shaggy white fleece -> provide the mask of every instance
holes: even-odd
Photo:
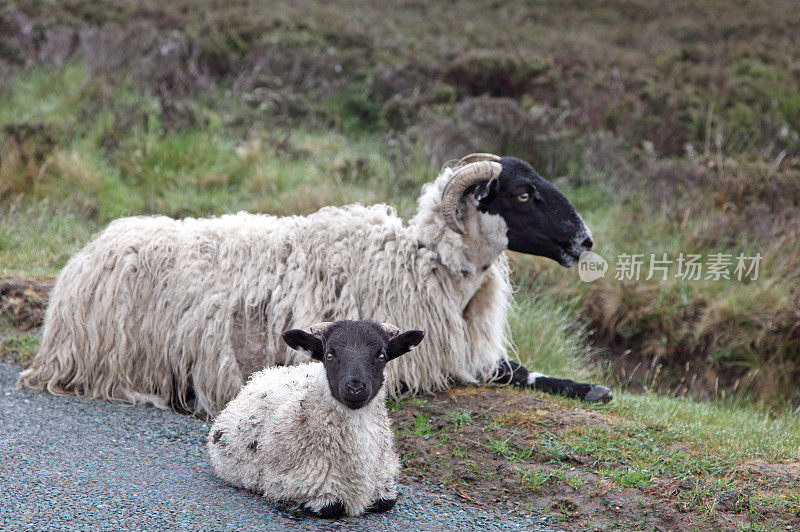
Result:
[[[468,197],[460,209],[465,235],[448,229],[439,211],[441,192],[453,172],[446,168],[435,181],[424,186],[417,213],[407,224],[387,205],[326,207],[308,216],[279,217],[242,213],[215,218],[174,220],[166,217],[133,217],[116,220],[70,260],[58,277],[47,309],[41,347],[31,366],[21,374],[18,385],[57,393],[181,407],[214,415],[234,397],[249,375],[265,367],[309,361],[308,356],[287,349],[279,333],[292,328],[306,328],[317,320],[368,319],[393,323],[403,330],[424,329],[428,337],[422,346],[386,368],[389,395],[439,391],[453,382],[476,383],[492,377],[507,354],[507,310],[511,292],[506,257],[506,227],[501,217],[480,213]]]
[[[210,430],[207,447],[214,469],[221,478],[232,484],[255,492],[274,502],[293,503],[318,511],[330,503],[341,502],[348,516],[359,515],[379,499],[393,500],[397,498],[396,478],[400,468],[386,406],[386,392],[383,386],[371,402],[357,410],[348,409],[331,395],[323,364],[310,363],[296,366],[271,368],[255,374],[248,383],[220,414]]]

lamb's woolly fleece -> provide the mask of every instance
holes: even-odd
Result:
[[[449,168],[423,189],[417,215],[406,224],[387,205],[328,207],[308,216],[277,217],[242,213],[215,218],[175,220],[164,217],[131,217],[115,221],[69,261],[57,279],[46,313],[42,344],[30,367],[22,373],[17,385],[59,394],[72,393],[87,397],[149,402],[165,408],[171,404],[214,415],[235,395],[248,375],[266,366],[308,361],[308,356],[289,350],[281,341],[282,330],[307,327],[318,320],[369,319],[393,323],[402,329],[425,329],[426,343],[387,367],[387,385],[391,396],[444,389],[452,382],[475,383],[491,377],[508,350],[506,313],[511,291],[506,257],[506,227],[501,217],[479,213],[471,200],[462,203],[461,213],[466,235],[459,235],[447,228],[439,210],[441,191],[453,172]],[[190,386],[194,388],[195,401],[186,396]]]
[[[378,499],[397,499],[396,479],[400,465],[394,449],[393,436],[385,403],[386,393],[384,386],[372,401],[358,410],[349,410],[331,395],[322,363],[310,363],[295,366],[270,368],[256,374],[219,415],[209,433],[207,448],[214,468],[218,475],[229,483],[258,493],[273,501],[297,503],[318,511],[328,504],[337,501],[342,503],[348,516],[359,515]]]

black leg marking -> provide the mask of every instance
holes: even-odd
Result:
[[[548,393],[560,395],[570,398],[576,398],[587,401],[598,401],[609,402],[613,397],[610,388],[603,386],[586,383],[580,383],[567,379],[561,379],[543,376],[534,378],[531,386],[535,389]]]
[[[396,499],[384,499],[382,498],[375,501],[371,506],[367,508],[367,512],[385,512],[393,508],[396,503]]]
[[[193,380],[190,373],[186,378],[187,384],[183,405],[177,392],[179,385],[178,380],[174,374],[172,378],[173,385],[172,392],[170,399],[170,404],[173,410],[180,413],[191,414],[195,414],[197,402],[195,391],[193,385]]]
[[[409,386],[404,382],[402,380],[399,384],[400,389],[399,391],[399,395],[404,395],[410,391],[410,390]]]
[[[523,386],[527,385],[530,372],[525,367],[518,363],[513,361],[505,361],[501,360],[497,377],[491,382],[499,384],[512,384],[518,386]]]
[[[316,512],[310,508],[306,507],[306,508],[310,513],[319,518],[330,519],[335,519],[341,517],[344,512],[344,507],[342,503],[338,501],[333,502],[329,503]]]
[[[610,388],[604,386],[577,382],[567,379],[559,379],[528,371],[525,367],[514,361],[501,361],[497,377],[491,382],[499,384],[512,384],[516,386],[527,386],[544,392],[587,401],[598,401],[609,402],[613,397]]]

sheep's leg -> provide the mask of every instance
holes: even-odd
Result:
[[[381,498],[374,502],[367,508],[366,512],[377,512],[381,513],[389,510],[394,507],[396,502],[396,498],[389,499]]]
[[[394,507],[398,496],[398,492],[396,478],[400,468],[400,464],[398,458],[390,444],[384,450],[381,465],[377,470],[378,479],[377,483],[378,487],[373,493],[374,501],[366,510],[366,512],[385,512]],[[389,427],[387,422],[387,432],[386,436],[390,436]]]
[[[338,518],[343,515],[345,510],[344,506],[340,501],[334,500],[315,500],[304,504],[304,508],[310,513],[319,518],[332,519]]]
[[[609,387],[587,383],[581,383],[566,379],[553,378],[542,374],[530,371],[520,364],[512,361],[501,361],[497,377],[492,381],[499,384],[511,384],[523,387],[528,387],[548,393],[560,395],[571,398],[577,398],[587,401],[598,401],[609,402],[613,397]]]

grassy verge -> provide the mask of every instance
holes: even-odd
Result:
[[[529,392],[492,389],[456,389],[446,394],[407,400],[391,408],[398,430],[398,442],[407,475],[424,480],[436,479],[442,489],[473,503],[502,506],[520,514],[531,512],[548,517],[566,530],[736,529],[741,530],[772,530],[796,522],[800,484],[800,425],[795,417],[770,418],[746,406],[702,404],[655,395],[619,393],[612,404],[588,407],[584,404]]]

